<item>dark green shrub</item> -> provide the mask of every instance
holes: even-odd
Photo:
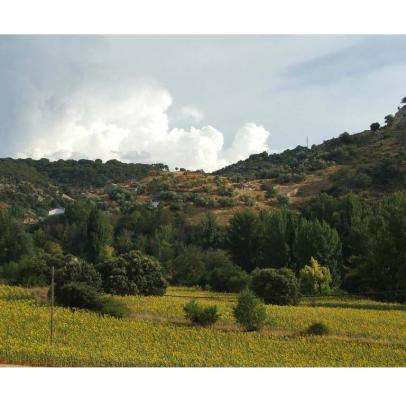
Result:
[[[119,318],[127,317],[130,313],[130,309],[123,303],[117,300],[112,297],[105,296],[100,298],[97,308],[97,311],[102,314],[111,316]]]
[[[262,300],[256,297],[254,293],[247,289],[241,292],[239,296],[237,306],[233,309],[233,313],[236,320],[245,330],[250,331],[258,331],[262,329],[266,321],[266,308]]]
[[[203,326],[208,326],[213,324],[217,321],[219,317],[218,310],[217,306],[204,306],[200,305],[194,300],[193,300],[184,305],[185,317],[193,323],[193,324]]]
[[[209,277],[208,283],[211,289],[211,290],[223,292],[239,292],[244,289],[248,285],[249,279],[249,275],[239,267],[231,263],[232,264],[226,264],[222,267],[216,268],[211,272]]]
[[[55,296],[56,303],[64,307],[81,308],[93,310],[97,309],[99,304],[99,300],[98,293],[97,289],[83,282],[70,282],[60,287],[57,292]]]
[[[312,335],[316,335],[321,336],[330,334],[330,331],[328,327],[324,323],[320,322],[315,322],[317,323],[313,323],[306,331],[306,334]]]
[[[171,283],[186,286],[194,286],[199,285],[205,273],[204,255],[201,249],[195,246],[188,246],[173,260],[172,260],[168,266],[169,273],[171,277]]]
[[[292,270],[286,268],[276,269],[268,268],[270,269],[256,269],[252,274],[251,286],[256,295],[263,299],[267,304],[286,305],[298,305],[300,298],[300,290],[299,283]]]
[[[345,132],[339,135],[339,137],[340,141],[345,144],[347,144],[351,143],[352,139],[349,133],[347,132]]]
[[[101,285],[101,278],[93,266],[85,261],[72,256],[65,257],[62,257],[55,268],[55,296],[57,299],[67,295],[66,287],[63,294],[62,289],[67,285],[79,283],[78,287],[75,284],[75,289],[86,289],[82,286],[87,286],[90,288],[89,293],[91,289],[96,292],[100,291]],[[68,298],[60,299],[66,303],[70,302]],[[73,303],[72,307],[83,307]],[[70,304],[60,304],[70,307]],[[79,302],[81,300],[78,296]]]
[[[380,126],[381,125],[377,122],[373,123],[370,126],[371,131],[375,131],[379,130]]]
[[[289,200],[288,196],[282,195],[278,195],[277,198],[278,203],[284,206],[288,205],[289,204]]]
[[[144,255],[139,251],[130,251],[130,252],[113,259],[104,262],[98,265],[97,270],[101,275],[103,283],[103,288],[106,292],[119,295],[164,295],[167,285],[167,283],[163,276],[163,271],[159,261],[152,257]]]
[[[391,114],[387,115],[386,115],[384,119],[385,119],[385,123],[389,126],[391,126],[392,125],[394,120],[394,116]]]
[[[265,194],[267,198],[272,198],[276,196],[277,192],[272,182],[268,181],[263,181],[261,184],[261,190],[262,190],[266,192]]]

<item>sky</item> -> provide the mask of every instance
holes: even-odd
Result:
[[[345,131],[352,133],[367,129],[372,122],[383,122],[384,115],[395,112],[406,92],[406,36],[279,36],[275,35],[253,36],[158,36],[0,36],[0,157],[67,159],[117,159],[125,162],[164,163],[170,166],[212,171],[265,150],[271,153],[301,145],[320,143]]]

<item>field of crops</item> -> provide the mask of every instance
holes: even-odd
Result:
[[[232,319],[232,307],[235,301],[235,295],[200,291],[182,288],[170,288],[166,297],[128,297],[120,299],[128,304],[132,311],[131,318],[121,319],[100,316],[94,313],[57,308],[55,312],[55,342],[49,345],[49,307],[32,299],[29,291],[22,288],[0,286],[0,361],[6,363],[63,366],[406,366],[406,310],[401,306],[347,298],[306,299],[300,306],[294,307],[267,306],[271,325],[261,333],[246,333],[238,330]],[[222,317],[214,328],[191,327],[183,319],[183,305],[193,297],[204,303],[218,304]],[[316,321],[322,321],[330,327],[331,335],[323,337],[312,337],[301,335],[301,331]]]

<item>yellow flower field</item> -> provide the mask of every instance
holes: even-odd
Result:
[[[94,313],[57,308],[55,312],[55,342],[49,345],[49,307],[39,304],[31,298],[28,289],[0,286],[0,360],[5,363],[62,366],[406,366],[406,313],[401,307],[373,302],[344,299],[317,299],[316,303],[308,303],[295,307],[268,306],[268,313],[273,321],[272,327],[261,333],[245,333],[235,329],[222,329],[222,326],[233,326],[231,312],[235,295],[223,294],[186,289],[170,288],[166,297],[132,297],[120,298],[128,303],[133,313],[129,319],[118,319],[100,316]],[[192,296],[203,302],[217,303],[221,312],[219,326],[211,328],[199,328],[173,322],[183,318],[182,307]],[[297,334],[312,322],[320,320],[324,322],[332,329],[332,335],[324,337],[310,337]],[[145,315],[156,315],[156,320],[148,319]]]

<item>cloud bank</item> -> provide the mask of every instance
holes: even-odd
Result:
[[[19,118],[25,124],[23,129],[24,139],[15,155],[20,158],[24,157],[58,159],[116,159],[126,162],[136,162],[149,163],[162,162],[172,167],[182,167],[212,171],[255,153],[268,149],[267,144],[269,133],[262,127],[252,123],[245,124],[237,131],[229,149],[224,147],[224,134],[209,124],[199,127],[191,126],[187,128],[170,127],[168,110],[173,103],[171,94],[161,86],[143,81],[129,85],[107,86],[76,89],[74,93],[63,95],[52,95],[34,97]],[[191,118],[196,124],[202,120],[203,114],[196,107],[184,106],[179,109],[179,116]]]
[[[321,142],[345,131],[356,132],[368,128],[371,122],[382,121],[385,115],[394,112],[406,86],[406,52],[406,36],[105,36],[0,36],[0,156],[24,156],[58,158],[116,159],[140,162],[162,162],[174,167],[203,168],[209,171],[270,148],[268,129],[272,128],[272,150],[281,150],[305,144],[307,135],[311,144]]]

